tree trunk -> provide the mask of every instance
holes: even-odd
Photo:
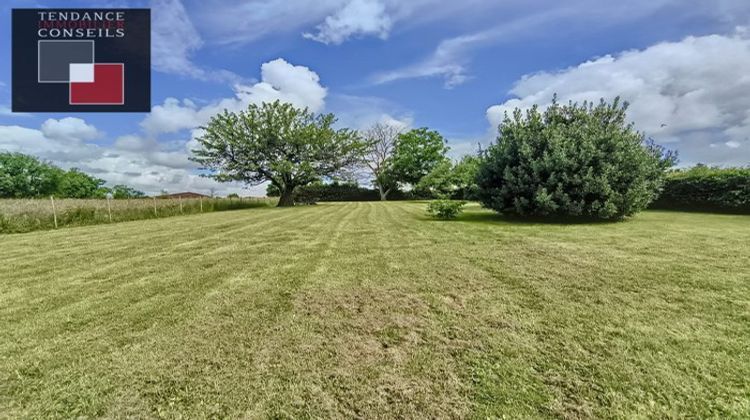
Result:
[[[380,194],[380,201],[384,201],[388,199],[388,193],[392,191],[391,190],[390,188],[386,189],[382,189],[384,188],[380,185],[378,185],[378,191]]]
[[[385,201],[387,200],[387,196],[390,191],[390,188],[386,190],[382,187],[383,186],[378,185],[378,190],[380,195],[380,199],[381,201]]]
[[[294,206],[293,188],[291,189],[287,189],[281,190],[280,198],[277,207],[289,207]]]

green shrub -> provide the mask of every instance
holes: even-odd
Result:
[[[718,168],[699,165],[693,168],[674,171],[668,175],[662,192],[659,198],[651,207],[661,209],[728,212],[737,213],[750,213],[750,168]]]
[[[484,206],[500,212],[528,216],[552,216],[606,219],[622,219],[646,208],[656,196],[663,183],[666,169],[675,163],[675,156],[650,141],[644,141],[644,136],[626,122],[627,103],[621,106],[617,98],[611,105],[601,101],[597,106],[587,103],[561,106],[556,101],[543,113],[535,106],[524,114],[518,108],[500,124],[498,141],[487,150],[477,175],[478,197]]]
[[[463,207],[466,203],[465,201],[461,201],[445,199],[439,199],[430,202],[427,207],[427,213],[434,217],[445,220],[455,219],[463,211]]]

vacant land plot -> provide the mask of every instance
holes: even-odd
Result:
[[[351,203],[280,209],[258,209],[0,236],[0,414],[9,417],[383,417],[695,417],[749,417],[750,405],[750,217],[660,212],[647,212],[626,223],[564,225],[511,222],[473,206],[456,222],[433,221],[424,216],[424,203]]]

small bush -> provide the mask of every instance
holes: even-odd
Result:
[[[467,203],[464,201],[460,201],[444,199],[440,199],[429,202],[427,209],[427,213],[434,217],[445,220],[455,219],[463,210],[463,206]]]
[[[750,168],[717,168],[700,165],[692,168],[674,171],[668,175],[662,192],[658,200],[653,204],[652,208],[676,210],[697,211],[711,211],[750,214]]]
[[[646,208],[655,198],[664,181],[665,172],[676,160],[673,154],[648,141],[626,121],[627,104],[623,105],[616,99],[612,105],[602,101],[596,106],[590,103],[561,105],[555,102],[542,113],[535,106],[524,114],[518,108],[500,124],[498,141],[488,149],[479,169],[477,180],[480,200],[484,206],[499,212],[527,216],[541,216],[587,218],[610,220],[622,219]]]

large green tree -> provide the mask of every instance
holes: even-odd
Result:
[[[193,160],[210,172],[206,175],[221,182],[238,181],[254,186],[268,181],[278,189],[280,194],[279,206],[294,206],[294,191],[296,187],[303,186],[324,177],[332,177],[357,164],[361,163],[365,145],[357,133],[348,129],[334,129],[336,119],[333,114],[315,114],[306,109],[299,109],[287,103],[276,101],[259,105],[251,104],[245,111],[235,112],[226,111],[213,117],[205,127],[203,135],[197,139],[201,147],[193,151]]]
[[[425,128],[421,128],[408,131],[399,135],[393,154],[392,163],[393,176],[400,182],[415,186],[438,165],[447,160],[446,154],[448,150],[446,139],[439,132]]]

